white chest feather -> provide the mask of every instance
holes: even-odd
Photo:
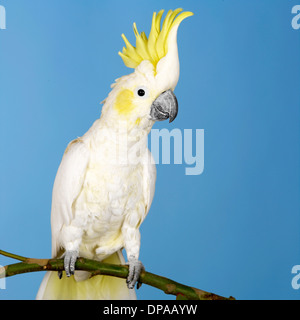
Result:
[[[104,247],[118,244],[121,248],[123,244],[121,229],[126,216],[135,212],[135,216],[141,221],[145,213],[145,207],[146,199],[144,199],[144,190],[143,167],[141,164],[135,165],[120,165],[104,163],[96,152],[92,155],[88,165],[85,176],[82,189],[77,199],[74,203],[74,212],[76,216],[81,216],[84,222],[85,227],[83,233],[82,250],[87,251],[92,251],[97,247]]]

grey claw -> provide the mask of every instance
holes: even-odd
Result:
[[[142,282],[138,281],[137,284],[137,288],[136,286],[137,290],[142,286]]]
[[[75,265],[78,255],[78,251],[76,250],[69,250],[71,251],[66,251],[64,255],[64,267],[67,277],[69,277],[74,274],[75,270]]]
[[[60,280],[62,278],[63,272],[62,271],[58,271],[58,276]]]
[[[138,282],[141,273],[145,269],[142,263],[138,260],[134,258],[129,258],[129,271],[128,276],[126,282],[129,289],[133,289],[136,283],[138,283],[137,288],[140,288],[141,284],[140,282]]]

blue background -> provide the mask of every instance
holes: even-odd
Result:
[[[300,31],[291,28],[291,10],[299,1],[175,0],[128,1],[64,0],[43,1],[31,0],[1,0],[7,11],[7,30],[0,30],[0,105],[1,155],[0,178],[0,249],[29,257],[46,258],[51,254],[50,212],[53,181],[63,153],[69,141],[84,134],[100,114],[101,102],[108,94],[114,79],[131,72],[123,63],[117,52],[123,48],[122,32],[133,42],[132,22],[136,22],[139,30],[149,32],[153,10],[182,8],[195,12],[194,16],[183,22],[179,29],[178,39],[181,68],[180,80],[175,91],[179,101],[180,112],[177,119],[170,125],[166,122],[158,124],[153,128],[205,129],[205,168],[203,174],[196,176],[185,176],[185,165],[159,165],[155,198],[149,214],[141,228],[142,237],[141,258],[147,270],[204,290],[239,299],[299,299],[300,292],[291,287],[291,268],[300,262],[299,169]],[[36,273],[17,276],[7,279],[6,290],[0,290],[0,299],[34,299],[44,273]],[[139,299],[170,299],[159,290],[144,285],[138,292]],[[1,266],[15,261],[0,257]]]

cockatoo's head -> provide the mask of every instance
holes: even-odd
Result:
[[[130,127],[135,126],[143,128],[151,127],[155,121],[159,121],[167,119],[171,122],[177,117],[178,107],[177,100],[173,92],[177,84],[179,77],[179,62],[177,44],[177,31],[179,26],[183,19],[194,14],[190,12],[182,12],[182,8],[168,12],[161,26],[161,20],[164,10],[153,14],[151,30],[148,39],[145,32],[139,33],[135,23],[133,25],[134,32],[136,37],[136,47],[132,46],[123,33],[122,36],[126,45],[119,54],[122,58],[126,66],[135,69],[133,73],[119,78],[112,86],[113,89],[105,101],[103,108],[102,115],[107,121],[124,120],[128,122]]]

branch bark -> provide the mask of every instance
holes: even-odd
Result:
[[[175,295],[178,300],[235,300],[231,296],[227,298],[179,283],[172,280],[146,271],[142,271],[139,282],[146,284],[161,290],[167,294]],[[21,261],[21,262],[5,266],[2,270],[0,268],[0,277],[10,277],[19,274],[41,271],[64,271],[64,266],[63,259],[40,259],[28,258],[0,250],[0,254]],[[91,276],[102,275],[113,276],[126,279],[128,274],[128,266],[124,265],[115,265],[79,257],[76,262],[75,266],[76,270],[82,270],[91,272]]]

